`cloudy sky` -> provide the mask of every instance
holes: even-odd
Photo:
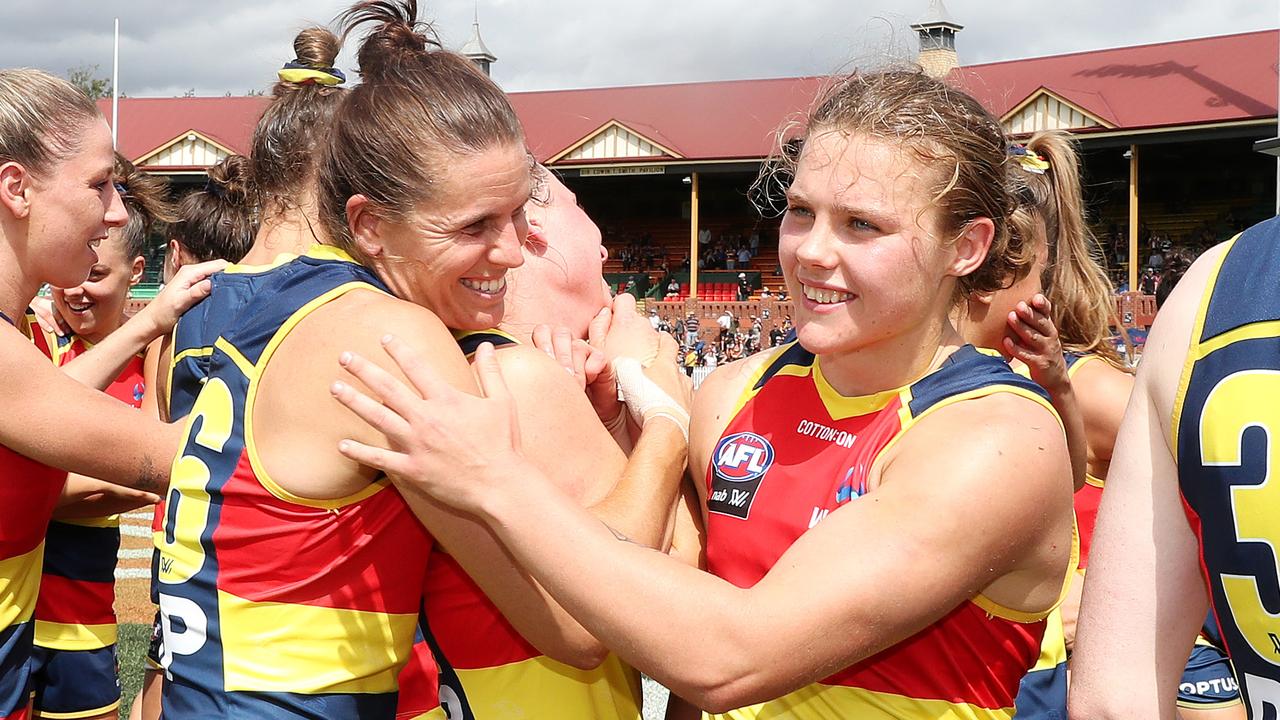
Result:
[[[915,43],[907,26],[923,14],[929,0],[478,0],[438,0],[419,3],[448,46],[458,47],[470,37],[472,16],[478,7],[484,41],[500,61],[494,66],[494,78],[509,91],[821,74],[852,65],[908,57]],[[0,13],[0,67],[35,66],[63,75],[71,67],[98,65],[100,76],[110,77],[112,18],[121,18],[121,89],[130,96],[174,96],[193,90],[199,95],[240,94],[269,87],[277,67],[292,57],[291,42],[295,31],[313,22],[327,23],[351,0],[46,0],[26,3],[6,2]],[[967,64],[1272,28],[1280,26],[1280,9],[1274,0],[1023,0],[1015,4],[997,0],[944,0],[953,19],[967,27],[956,41],[962,64]],[[354,64],[346,53],[338,63],[348,70]]]

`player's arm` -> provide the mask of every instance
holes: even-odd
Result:
[[[158,494],[140,491],[77,474],[71,473],[68,477],[53,515],[53,519],[76,519],[101,517],[128,512],[156,503],[160,499]]]
[[[415,416],[413,441],[433,449],[398,455],[347,442],[344,453],[393,468],[411,487],[427,488],[485,519],[509,551],[579,620],[625,660],[707,711],[723,710],[774,697],[815,680],[907,638],[1005,576],[1016,573],[1034,579],[1034,587],[1017,587],[1018,609],[1043,610],[1055,603],[1065,575],[1070,534],[1069,462],[1060,425],[1050,411],[1013,396],[999,395],[950,406],[921,421],[899,444],[900,452],[885,467],[882,483],[865,502],[849,503],[799,539],[758,585],[746,590],[620,538],[556,490],[519,455],[509,425],[511,409],[495,364],[482,347],[479,363],[486,401],[442,389],[431,375],[408,371],[431,402],[417,402],[374,377],[362,374],[388,406],[339,394],[375,425],[386,428],[396,407]],[[475,440],[482,440],[490,463],[461,466],[449,458],[477,457]],[[935,450],[965,436],[965,454],[945,456]],[[847,556],[850,547],[866,549],[855,562],[833,564],[830,558]],[[509,476],[512,467],[524,467],[519,483]],[[491,429],[486,438],[475,437],[477,427]]]
[[[1180,499],[1175,460],[1168,440],[1171,411],[1199,300],[1218,250],[1207,253],[1192,267],[1166,303],[1151,330],[1129,404],[1118,434],[1097,522],[1077,630],[1070,697],[1070,717],[1083,720],[1149,718],[1174,719],[1178,681],[1206,612],[1207,596],[1199,568],[1197,539],[1188,523]]]
[[[1076,491],[1084,487],[1087,471],[1088,449],[1085,422],[1081,405],[1070,378],[1056,326],[1052,320],[1052,305],[1044,295],[1037,294],[1027,302],[1019,302],[1007,317],[1008,332],[1003,340],[1005,352],[1027,365],[1031,379],[1047,391],[1055,410],[1061,419],[1065,430],[1071,462],[1073,486]]]
[[[504,348],[497,356],[503,371],[510,374],[512,393],[522,400],[516,406],[527,460],[560,491],[579,505],[587,495],[607,493],[605,500],[592,507],[590,513],[621,532],[640,531],[645,544],[656,548],[662,541],[665,524],[684,465],[684,435],[671,423],[659,423],[643,432],[629,460],[600,423],[585,395],[555,361],[531,346]],[[579,668],[591,668],[602,662],[607,650],[516,564],[482,523],[412,497],[411,506],[444,547],[452,554],[523,637],[545,655]],[[632,509],[617,504],[625,498],[637,501]],[[546,524],[543,531],[558,530],[554,524]],[[579,581],[589,583],[589,576],[584,574]]]
[[[1120,425],[1134,385],[1134,376],[1102,361],[1093,361],[1088,363],[1077,372],[1074,383],[1084,418],[1085,430],[1088,441],[1089,464],[1096,477],[1103,478],[1111,461]]]
[[[146,416],[103,393],[76,382],[54,366],[25,336],[7,325],[0,327],[0,381],[0,407],[4,408],[5,421],[0,423],[0,443],[38,462],[153,493],[162,492],[167,485],[170,466],[179,444],[180,430]],[[69,416],[66,408],[75,408],[74,414]]]
[[[211,286],[208,276],[223,269],[227,263],[221,259],[182,267],[157,297],[144,308],[88,351],[79,355],[61,367],[67,375],[88,386],[101,390],[110,385],[133,357],[144,351],[153,340],[169,332],[184,311],[209,294]]]
[[[447,329],[429,310],[370,292],[355,291],[321,307],[296,326],[277,351],[262,379],[256,413],[270,412],[275,422],[257,424],[254,436],[267,471],[285,490],[304,497],[341,497],[372,481],[377,472],[337,454],[338,441],[345,437],[386,446],[387,438],[335,404],[328,390],[339,356],[346,350],[383,358],[389,372],[394,366],[382,351],[381,338],[393,327],[420,355],[420,362],[462,393],[478,392],[472,372]],[[515,561],[477,518],[440,505],[421,493],[406,489],[400,494],[438,543],[453,556],[518,631],[543,654],[575,667],[594,668],[605,656],[605,648],[564,611]],[[504,350],[512,371],[532,392],[524,420],[529,424],[530,453],[560,470],[555,480],[579,497],[588,477],[621,474],[625,458],[600,424],[574,379],[538,351]],[[573,417],[584,417],[591,423],[575,424]],[[591,457],[591,449],[611,454]],[[557,529],[548,523],[543,532]]]

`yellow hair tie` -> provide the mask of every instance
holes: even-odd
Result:
[[[325,71],[308,68],[284,68],[278,71],[278,76],[280,80],[297,84],[315,83],[328,86],[334,86],[342,83],[343,79]]]

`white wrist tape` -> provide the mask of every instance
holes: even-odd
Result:
[[[631,358],[618,358],[613,361],[613,367],[621,396],[636,423],[643,428],[646,420],[656,417],[664,417],[674,422],[682,430],[687,442],[689,425],[689,416],[687,411],[674,399],[644,374],[641,362]]]

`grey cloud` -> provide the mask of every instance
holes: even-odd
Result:
[[[739,0],[595,0],[481,0],[479,10],[484,40],[499,59],[494,78],[511,91],[829,73],[848,66],[910,58],[915,47],[908,26],[926,7],[926,0],[797,0],[743,3]],[[327,23],[349,4],[344,0],[228,0],[212,3],[189,0],[64,0],[25,4],[11,3],[0,14],[0,67],[31,65],[59,74],[76,65],[97,64],[103,77],[110,74],[112,17],[121,17],[121,89],[133,96],[178,95],[193,87],[200,95],[239,94],[271,85],[276,67],[291,56],[291,39],[298,29],[314,22]],[[1105,0],[1025,0],[1015,6],[984,0],[947,0],[952,16],[967,27],[957,40],[961,61],[975,63],[1261,29],[1278,25],[1273,5],[1253,0],[1227,0],[1214,4],[1194,0],[1117,2]],[[448,46],[457,47],[469,37],[474,2],[422,3]],[[339,61],[347,69],[353,65],[349,51]]]

